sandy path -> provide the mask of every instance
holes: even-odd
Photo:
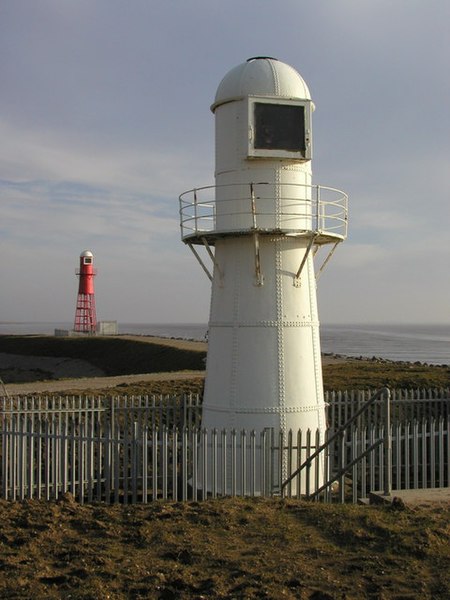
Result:
[[[88,389],[100,389],[112,387],[122,384],[128,384],[152,381],[181,380],[195,379],[204,377],[205,371],[184,371],[180,372],[172,372],[130,375],[125,375],[109,377],[82,377],[74,379],[64,379],[13,384],[7,384],[5,387],[8,395],[20,395],[49,392],[62,392],[65,390],[78,390],[81,392]],[[1,396],[2,387],[0,383],[0,394]]]

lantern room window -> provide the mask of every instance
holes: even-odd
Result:
[[[84,257],[84,264],[87,265],[92,264],[92,257]]]
[[[304,106],[297,106],[270,104],[255,102],[254,107],[255,137],[254,149],[271,149],[295,151],[305,151],[305,129]]]
[[[248,155],[251,159],[255,157],[280,158],[290,158],[304,161],[311,159],[311,101],[303,101],[256,98],[249,98],[249,133]]]

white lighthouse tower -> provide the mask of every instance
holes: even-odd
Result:
[[[313,104],[307,85],[297,71],[288,65],[270,57],[254,57],[232,69],[220,83],[211,109],[215,116],[216,145],[215,186],[194,189],[180,196],[182,238],[191,248],[212,282],[208,352],[202,423],[205,428],[260,430],[272,427],[275,431],[326,430],[314,258],[323,245],[329,252],[320,252],[316,258],[324,266],[337,244],[345,239],[347,231],[347,195],[338,190],[312,185],[311,176]],[[203,245],[207,252],[198,252],[198,245]],[[209,257],[208,262],[202,259],[202,253]]]

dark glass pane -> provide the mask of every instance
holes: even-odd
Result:
[[[281,105],[264,103],[254,103],[255,139],[254,149],[263,149],[299,151],[305,151],[305,127],[304,106]]]

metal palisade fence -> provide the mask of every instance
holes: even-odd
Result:
[[[450,413],[450,388],[417,388],[413,389],[391,389],[391,416],[394,421],[409,421],[425,419],[429,420],[441,417],[447,417]],[[373,390],[349,390],[344,391],[325,391],[325,401],[327,405],[327,419],[329,426],[335,429],[347,422],[359,408],[365,404],[373,393]],[[358,424],[368,426],[377,423],[383,423],[384,417],[382,402],[377,402],[370,409],[364,412],[359,419]]]
[[[357,408],[362,406],[361,395],[352,393],[327,398],[330,427],[327,432],[277,432],[271,429],[260,431],[207,431],[201,428],[201,401],[196,395],[182,398],[162,397],[115,398],[2,398],[0,485],[2,498],[13,500],[32,498],[57,499],[69,491],[81,502],[100,501],[104,502],[143,503],[158,499],[195,500],[211,497],[241,495],[311,497],[326,501],[355,502],[375,490],[382,490],[388,474],[394,489],[445,487],[450,485],[449,391],[428,391],[413,393],[392,392],[391,411],[392,421],[386,426],[381,403],[373,402],[368,410],[359,414]],[[342,429],[343,421],[355,416],[354,421]]]

